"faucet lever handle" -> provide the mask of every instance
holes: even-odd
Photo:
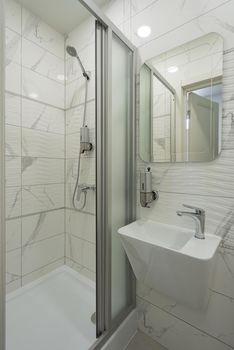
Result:
[[[184,204],[182,205],[186,208],[195,210],[196,214],[204,215],[205,214],[205,210],[201,208],[186,204]]]

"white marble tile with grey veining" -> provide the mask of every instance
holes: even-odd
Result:
[[[23,156],[32,157],[39,157],[60,158],[64,158],[64,135],[57,134],[36,130],[24,128],[22,130],[22,152]]]
[[[65,114],[63,110],[56,108],[24,98],[22,100],[22,127],[29,128],[33,130],[39,130],[44,131],[61,134],[64,134],[64,122]]]
[[[80,163],[79,180],[80,184],[85,183],[91,185],[95,185],[96,181],[95,176],[96,169],[96,165],[95,158],[87,157],[88,158],[83,157],[80,161]],[[66,183],[69,184],[74,184],[76,183],[78,167],[78,160],[76,159],[67,159],[66,164]]]
[[[82,239],[80,239],[70,234],[66,234],[66,257],[70,258],[73,261],[86,268],[91,271],[95,272],[96,264],[96,249],[95,244],[89,242]]]
[[[21,215],[21,187],[7,187],[5,191],[5,203],[6,209],[5,207],[6,214],[6,218],[8,218],[17,217]]]
[[[64,207],[64,184],[51,184],[49,185],[27,186],[23,186],[22,191],[22,211],[23,215],[25,215],[53,209],[58,209]]]
[[[17,249],[15,250],[14,250],[7,252],[6,257],[6,284],[8,284],[12,282],[21,278],[21,249]]]
[[[73,210],[71,209],[67,209],[66,212],[66,232],[72,234],[72,235],[77,237],[88,241],[95,244],[96,238],[96,219],[95,215],[91,215]]]
[[[19,126],[21,125],[21,100],[20,96],[17,96],[13,94],[7,93],[5,93],[5,123],[10,125]]]
[[[21,34],[21,5],[16,1],[12,0],[8,0],[6,1],[5,2],[5,13],[6,13],[5,17],[5,21],[6,27],[11,29],[20,34]]]
[[[64,167],[65,163],[64,159],[43,158],[24,156],[22,159],[22,184],[25,185],[51,184],[60,183],[64,183]]]
[[[64,88],[63,84],[48,78],[29,69],[22,67],[22,95],[25,97],[31,98],[58,108],[64,108]]]
[[[6,66],[5,73],[5,88],[7,92],[9,92],[17,94],[21,94],[21,67],[20,65],[13,62],[11,62]]]
[[[32,42],[28,40],[23,38],[22,43],[22,65],[27,68],[57,82],[64,85],[65,81],[64,64],[64,59],[56,56],[45,49]]]
[[[38,17],[27,10],[28,9],[23,8],[22,13],[22,33],[23,37],[37,44],[43,48],[49,51],[62,59],[64,58],[64,39],[63,35],[54,30],[54,29],[44,22]]]
[[[15,63],[19,65],[21,64],[21,36],[15,32],[7,28],[6,29],[5,35],[6,37],[6,41],[5,56],[6,54],[5,61],[5,65],[7,66],[12,63]]]
[[[78,79],[66,85],[66,107],[67,109],[73,107],[75,107],[83,103],[84,103],[85,99],[86,79],[85,80],[83,76]],[[95,97],[95,73],[93,70],[92,72],[88,72],[90,77],[90,79],[88,82],[87,101],[93,100]]]
[[[19,127],[8,125],[6,125],[5,130],[5,155],[13,157],[22,155],[21,154],[21,130]]]
[[[232,347],[205,333],[185,322],[173,316],[149,303],[146,301],[138,300],[139,318],[139,329],[144,332],[170,350],[186,350],[188,349],[195,350],[199,349],[204,350],[230,350]]]
[[[8,187],[17,186],[21,186],[21,158],[19,157],[6,156],[5,159],[5,186]]]
[[[7,220],[6,222],[6,251],[14,250],[21,247],[21,219],[20,218],[18,219]]]
[[[60,209],[56,210],[28,216],[22,218],[22,244],[24,247],[28,245],[36,242],[64,232],[64,209]]]
[[[64,257],[64,233],[35,243],[27,246],[23,251],[22,260],[22,275],[28,274],[32,272],[56,261]]]

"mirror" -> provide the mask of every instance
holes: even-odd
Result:
[[[140,107],[139,125],[140,133],[139,143],[140,157],[147,162],[206,162],[214,160],[221,153],[222,102],[223,49],[223,40],[221,36],[215,33],[210,33],[151,59],[143,64],[140,71]]]

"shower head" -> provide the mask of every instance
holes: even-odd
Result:
[[[75,48],[71,46],[67,46],[66,49],[67,53],[71,56],[73,57],[77,57],[77,55],[78,57],[77,52]]]
[[[67,46],[66,49],[67,53],[72,57],[78,58],[77,59],[78,61],[82,70],[84,78],[85,77],[88,81],[90,78],[88,74],[85,70],[83,65],[79,57],[75,48],[76,47],[71,46]]]

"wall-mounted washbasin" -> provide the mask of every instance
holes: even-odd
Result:
[[[205,306],[208,300],[210,286],[216,258],[216,253],[221,240],[221,237],[206,233],[204,239],[198,239],[194,237],[194,231],[149,220],[138,220],[118,230],[121,240],[137,279],[141,281],[145,284],[167,295],[172,297],[179,302],[187,304],[197,308],[201,308]]]

